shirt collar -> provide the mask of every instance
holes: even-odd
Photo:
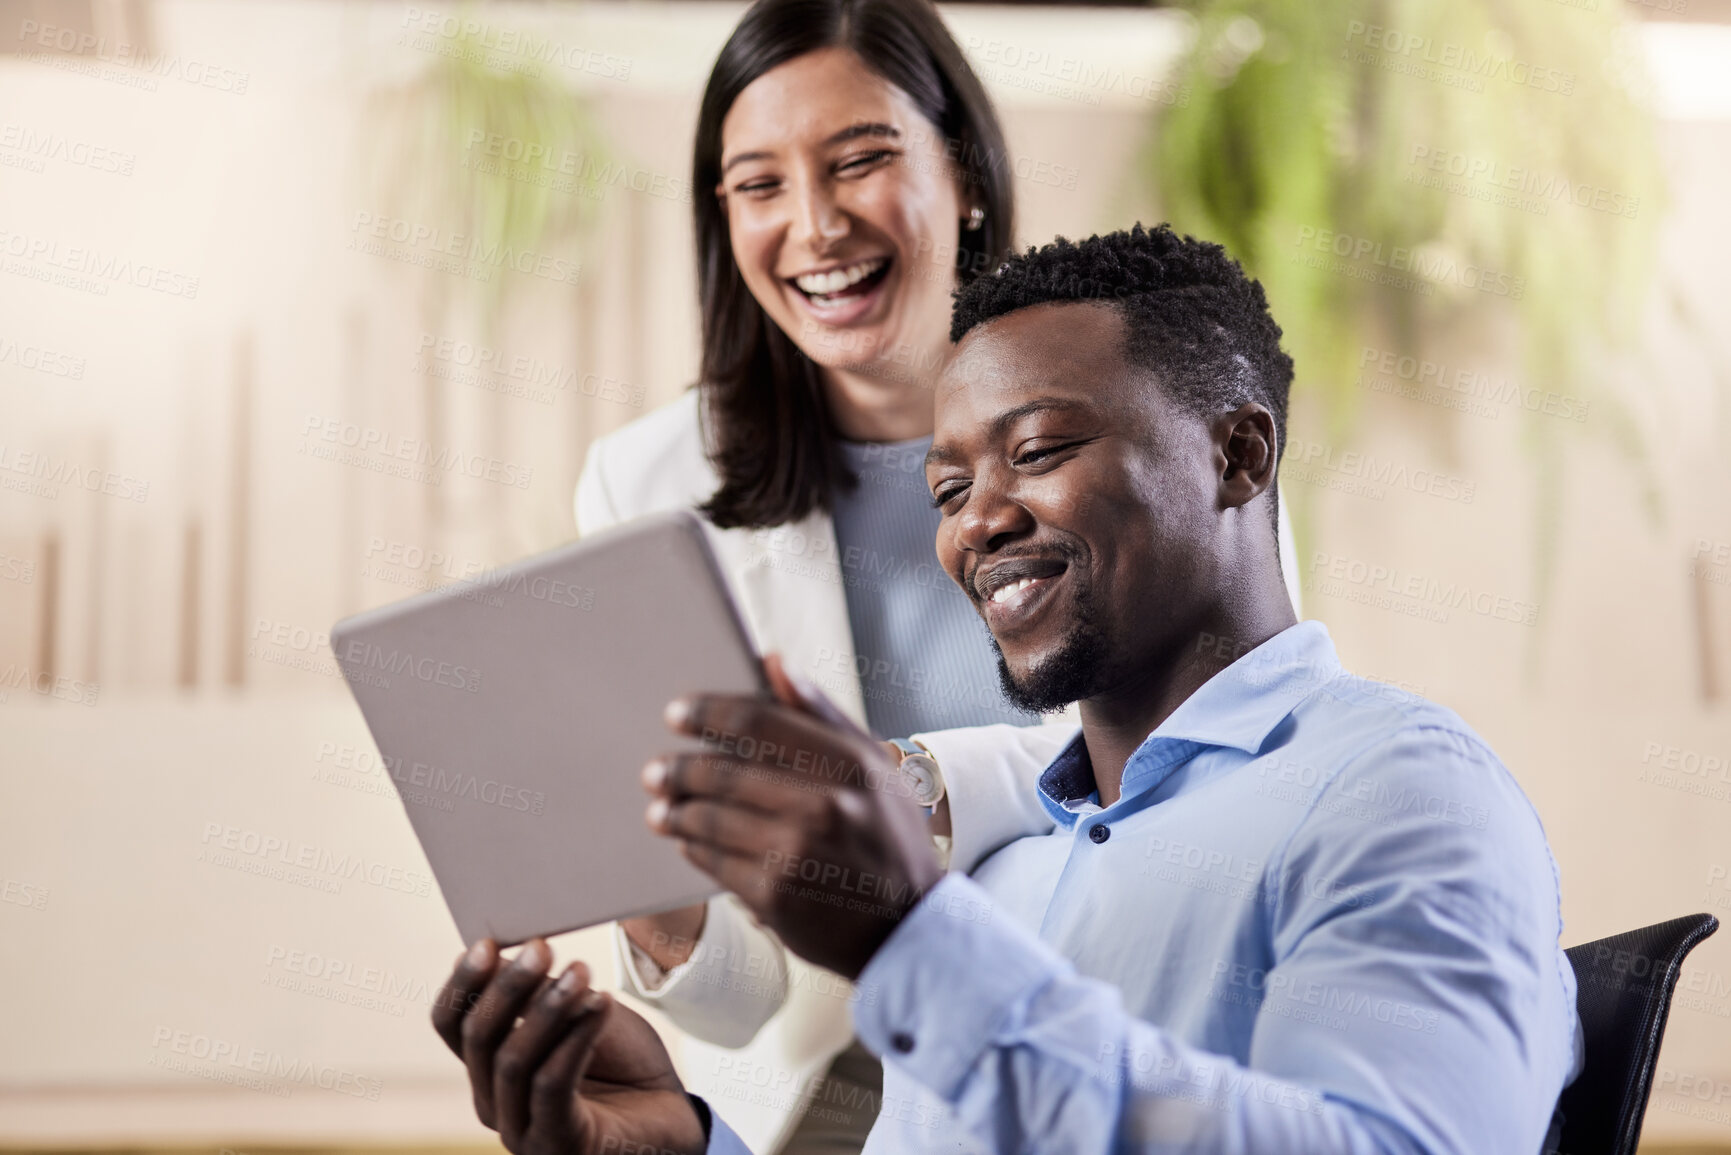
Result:
[[[1252,755],[1259,753],[1268,736],[1306,696],[1342,672],[1331,638],[1321,621],[1304,621],[1286,629],[1238,659],[1198,688],[1143,741],[1126,765],[1121,793],[1126,796],[1153,788],[1203,748],[1230,747]],[[1040,802],[1059,825],[1073,826],[1077,814],[1062,807],[1065,801],[1086,796],[1097,787],[1080,732],[1045,770],[1039,780]]]

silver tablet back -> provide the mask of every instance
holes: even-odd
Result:
[[[753,694],[763,687],[760,665],[696,516],[681,512],[647,517],[463,583],[345,619],[331,630],[332,648],[394,781],[465,944],[490,935],[503,945],[705,899],[718,887],[645,826],[639,771],[652,754],[693,745],[666,731],[661,712],[671,698],[691,690]]]

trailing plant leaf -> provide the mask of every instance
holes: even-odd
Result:
[[[1366,392],[1358,382],[1361,349],[1390,347],[1441,363],[1439,334],[1512,332],[1522,373],[1520,389],[1588,399],[1594,429],[1626,454],[1647,497],[1658,492],[1638,428],[1608,386],[1608,353],[1634,336],[1651,284],[1664,191],[1637,41],[1618,4],[1590,10],[1557,3],[1413,0],[1202,0],[1190,5],[1196,35],[1176,78],[1192,99],[1164,113],[1149,159],[1162,204],[1175,228],[1220,241],[1263,283],[1297,366],[1294,399],[1312,402],[1332,440],[1352,435]],[[1536,470],[1535,580],[1541,595],[1550,587],[1568,443],[1577,425],[1522,407],[1527,455]],[[1431,423],[1446,438],[1453,425]]]
[[[604,190],[597,178],[607,167],[606,152],[585,98],[543,74],[534,62],[486,47],[472,17],[458,22],[466,29],[404,86],[376,93],[368,153],[373,159],[373,179],[391,215],[448,229],[466,239],[464,249],[491,258],[499,254],[544,254],[593,225]],[[510,280],[498,275],[480,283],[484,312],[490,321],[501,304]]]

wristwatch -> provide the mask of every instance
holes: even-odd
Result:
[[[911,786],[913,799],[926,810],[929,818],[937,805],[945,797],[945,785],[941,770],[934,756],[922,745],[903,739],[889,740],[903,754],[898,768]]]
[[[910,785],[913,799],[924,808],[928,819],[932,817],[937,805],[946,795],[944,779],[936,758],[929,750],[914,742],[901,739],[891,739],[890,743],[903,755],[898,767]],[[937,853],[940,867],[948,870],[953,844],[951,836],[934,834],[930,836]]]

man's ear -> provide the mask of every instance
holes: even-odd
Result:
[[[1231,412],[1218,417],[1213,428],[1222,508],[1244,507],[1271,487],[1275,481],[1278,456],[1278,437],[1273,416],[1267,408],[1255,402],[1247,402]]]

